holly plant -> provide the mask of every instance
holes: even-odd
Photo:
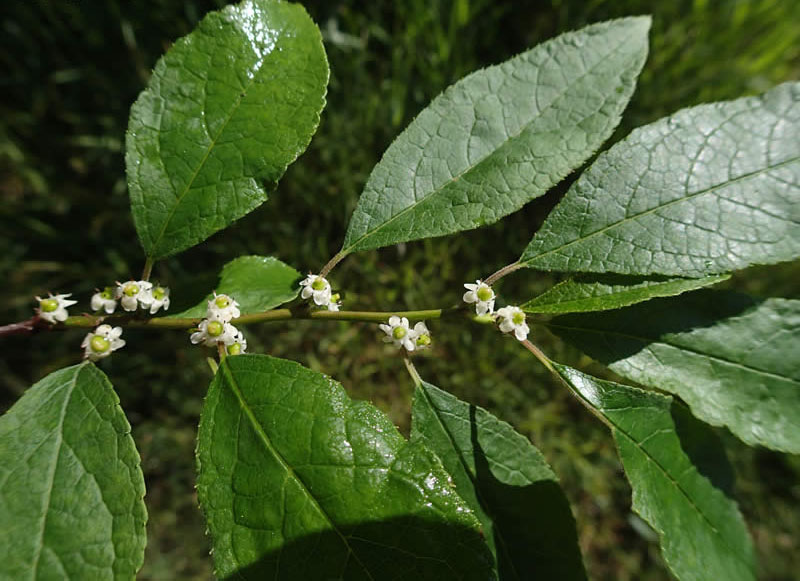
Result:
[[[95,314],[69,315],[70,293],[39,297],[35,317],[1,328],[4,335],[84,326],[83,362],[43,377],[0,420],[0,575],[5,579],[132,579],[144,560],[146,511],[139,455],[111,382],[94,362],[125,355],[123,333],[190,329],[186,348],[207,351],[212,374],[197,434],[197,493],[212,542],[216,575],[224,579],[586,579],[573,516],[558,479],[536,447],[506,422],[422,378],[412,362],[435,342],[438,318],[495,326],[497,341],[515,341],[559,380],[612,435],[633,494],[633,509],[657,533],[664,561],[677,579],[743,581],[755,578],[754,550],[745,522],[722,479],[726,461],[713,426],[723,426],[747,444],[800,454],[800,301],[708,289],[739,269],[797,259],[800,251],[800,83],[782,84],[759,96],[687,108],[637,130],[596,156],[619,123],[647,56],[649,17],[622,18],[569,32],[501,63],[468,75],[438,95],[394,141],[369,176],[339,250],[328,263],[303,273],[271,256],[242,256],[225,265],[216,288],[197,307],[167,315],[171,291],[150,279],[156,262],[192,247],[265,203],[286,169],[307,148],[324,108],[329,71],[319,29],[300,5],[274,0],[247,0],[208,15],[164,55],[130,112],[125,157],[132,215],[145,257],[142,277],[100,287],[88,303]],[[336,279],[335,265],[358,252],[480,228],[515,212],[585,166],[515,262],[477,280],[452,281],[464,301],[415,311],[364,312],[346,299],[346,281]],[[374,405],[350,399],[338,381],[288,360],[248,352],[243,326],[297,319],[363,321],[403,359],[415,388],[409,439]],[[545,327],[637,386],[599,379],[550,359],[531,339],[531,328]],[[500,281],[522,269],[566,273],[565,280],[539,296],[504,297]]]

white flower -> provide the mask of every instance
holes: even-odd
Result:
[[[44,299],[37,296],[36,298],[39,302],[39,306],[37,310],[39,317],[52,324],[65,321],[68,316],[67,307],[76,304],[77,301],[67,299],[72,293],[53,295],[49,292],[49,297]]]
[[[96,292],[91,298],[91,309],[94,311],[104,310],[107,314],[111,314],[115,311],[117,304],[115,297],[115,289],[112,287],[106,287],[103,291]]]
[[[430,332],[424,322],[416,323],[412,332],[416,348],[421,350],[429,348],[432,341]]]
[[[476,315],[482,315],[491,314],[494,310],[495,298],[495,294],[491,287],[478,279],[475,284],[465,283],[463,286],[469,290],[463,296],[463,301],[467,303],[476,303]]]
[[[215,291],[213,300],[208,301],[207,317],[221,322],[226,323],[233,319],[237,318],[241,315],[238,302],[228,295],[224,294],[217,295]]]
[[[193,344],[204,344],[205,346],[214,347],[220,342],[226,345],[230,345],[234,343],[239,332],[232,324],[216,319],[203,319],[200,323],[197,331],[192,334],[190,339]]]
[[[168,310],[170,303],[169,295],[170,291],[168,287],[157,286],[151,289],[148,289],[142,292],[139,297],[139,302],[144,309],[150,309],[150,314],[154,314],[161,308]]]
[[[122,307],[125,311],[134,311],[138,308],[140,300],[145,297],[152,288],[152,283],[145,281],[138,281],[130,280],[124,283],[117,283],[116,298],[120,300]]]
[[[104,324],[97,327],[94,331],[87,334],[81,345],[84,350],[84,358],[95,361],[108,356],[114,351],[119,349],[127,343],[120,338],[122,333],[122,328]]]
[[[330,299],[330,301],[327,306],[327,310],[337,312],[340,310],[341,304],[341,297],[339,293],[335,293]]]
[[[525,321],[526,317],[524,312],[518,306],[509,306],[501,308],[497,312],[498,318],[501,319],[498,326],[503,333],[509,333],[513,331],[516,338],[520,341],[525,341],[529,332],[529,328]]]
[[[387,334],[382,340],[387,343],[391,342],[398,348],[404,348],[408,351],[414,351],[416,347],[415,340],[416,339],[415,332],[409,328],[409,321],[406,317],[401,318],[397,316],[391,316],[387,324],[380,324],[380,328]]]
[[[324,278],[317,275],[309,274],[300,284],[303,288],[301,292],[301,297],[306,300],[313,297],[313,301],[316,305],[323,306],[328,306],[331,302],[331,287],[328,281]]]
[[[237,355],[245,353],[247,346],[247,342],[242,332],[238,330],[233,339],[233,342],[226,347],[228,355]]]

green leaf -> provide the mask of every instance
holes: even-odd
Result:
[[[697,417],[713,425],[723,425],[747,443],[800,454],[800,429],[797,422],[800,410],[800,301],[781,299],[758,300],[731,292],[700,291],[675,298],[656,300],[617,311],[587,315],[568,315],[554,319],[547,324],[555,333],[605,364],[617,373],[634,381],[677,394],[688,404]]]
[[[89,362],[53,372],[30,388],[0,420],[0,577],[4,579],[133,579],[144,559],[146,511],[142,498],[145,491],[139,456],[130,433],[130,428],[112,386],[105,375]]]
[[[800,83],[781,85],[761,96],[693,107],[636,130],[605,153],[576,181],[542,226],[519,260],[524,265],[535,269],[630,274],[659,274],[696,277],[735,270],[754,264],[769,264],[800,257],[800,102]]]
[[[212,384],[202,413],[198,439],[198,493],[213,539],[215,565],[219,576],[250,579],[491,579],[491,556],[480,535],[479,522],[453,490],[452,484],[439,459],[422,445],[405,441],[389,419],[370,404],[350,400],[339,384],[296,363],[261,355],[242,355],[225,358]]]
[[[543,314],[559,314],[608,310],[616,309],[655,298],[677,295],[727,280],[731,276],[727,274],[694,279],[658,277],[640,277],[610,274],[595,275],[594,274],[576,276],[560,283],[521,306],[525,312]]]
[[[659,536],[664,559],[677,578],[683,581],[696,580],[754,581],[754,553],[745,523],[736,505],[714,481],[721,473],[717,470],[708,472],[709,456],[697,458],[697,454],[715,448],[721,451],[721,447],[708,429],[704,431],[699,423],[690,424],[690,429],[681,429],[688,415],[677,410],[672,398],[591,377],[566,366],[554,364],[555,369],[580,399],[606,422],[613,434],[625,472],[633,490],[633,510],[655,529]]]
[[[192,33],[176,42],[156,66],[148,86],[131,109],[126,144],[126,164],[133,217],[145,254],[154,259],[166,257],[195,245],[259,206],[268,196],[264,186],[273,187],[288,166],[304,151],[318,124],[324,102],[329,70],[319,30],[300,5],[266,0],[249,0],[207,15]]]
[[[546,42],[499,65],[470,74],[437,97],[392,144],[370,176],[353,215],[340,254],[382,247],[395,243],[448,234],[496,222],[547,191],[592,155],[614,130],[631,95],[647,53],[648,17],[635,17],[596,24]]]
[[[299,291],[298,281],[301,277],[300,273],[284,263],[272,257],[254,256],[240,256],[227,263],[222,270],[219,283],[215,290],[219,294],[228,294],[238,302],[242,315],[267,311],[294,299]],[[208,301],[214,295],[210,294],[195,306],[182,312],[170,315],[170,318],[204,318],[208,307]]]
[[[486,540],[496,559],[498,578],[506,580],[558,579],[563,581],[586,578],[577,539],[575,524],[569,505],[556,477],[540,452],[526,438],[482,408],[466,403],[428,383],[423,382],[416,388],[412,409],[412,427],[411,442],[420,441],[437,454],[452,477],[458,493],[481,520]]]

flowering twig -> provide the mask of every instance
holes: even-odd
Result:
[[[264,312],[243,315],[233,320],[236,324],[243,324],[300,319],[370,322],[384,323],[393,315],[418,320],[438,319],[459,314],[472,316],[459,306],[450,308],[407,311],[338,311],[295,309],[276,309]],[[53,329],[74,328],[92,328],[102,323],[112,324],[130,328],[185,329],[198,326],[202,318],[184,318],[158,317],[142,319],[126,314],[103,316],[84,314],[67,318],[62,324],[52,327]],[[28,320],[0,326],[0,335],[29,334],[50,327],[41,323],[37,315]]]

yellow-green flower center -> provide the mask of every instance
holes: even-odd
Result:
[[[431,344],[431,339],[430,335],[426,334],[423,334],[418,337],[416,341],[416,345],[422,347],[427,346]]]
[[[233,343],[227,347],[227,353],[230,355],[237,355],[241,353],[241,344],[237,343]]]
[[[102,299],[106,300],[110,300],[113,298],[112,291],[108,288],[107,288],[101,292],[100,295]]]
[[[483,302],[489,301],[492,297],[492,291],[487,287],[483,286],[478,289],[476,294],[479,300]]]
[[[514,325],[522,325],[525,321],[525,317],[524,313],[520,312],[516,312],[512,315],[511,319]]]
[[[223,324],[218,321],[210,321],[207,326],[207,331],[208,335],[212,337],[216,337],[220,336],[223,332]]]
[[[99,335],[96,335],[91,338],[90,345],[91,349],[96,353],[103,353],[109,350],[111,345],[109,340]]]
[[[43,312],[52,312],[58,310],[58,299],[45,299],[40,301],[40,307]]]
[[[138,285],[134,284],[129,284],[124,287],[123,292],[126,296],[130,297],[134,297],[135,296],[139,293],[139,289]]]
[[[400,326],[393,328],[392,334],[395,339],[401,339],[405,337],[407,333],[407,331],[404,327]]]
[[[166,293],[165,289],[162,287],[157,287],[152,291],[152,295],[155,300],[161,300],[165,297]]]
[[[317,278],[312,282],[311,286],[313,290],[318,291],[322,290],[324,289],[326,285],[325,281],[321,278]]]
[[[215,298],[215,305],[219,308],[226,308],[230,303],[229,297],[222,295]]]

